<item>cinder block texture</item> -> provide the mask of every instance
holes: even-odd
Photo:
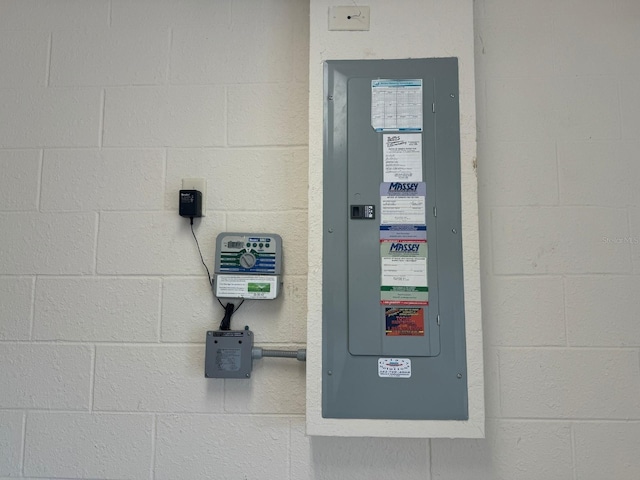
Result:
[[[2,390],[0,397],[0,408],[20,408],[88,410],[90,406],[91,349],[87,346],[51,345],[0,344],[0,383]]]
[[[214,28],[231,23],[231,0],[216,0],[216,2],[203,2],[199,0],[189,0],[178,2],[171,0],[137,0],[133,2],[129,0],[112,0],[111,15],[112,26],[119,27],[138,28],[142,25],[147,25],[152,28],[159,26],[197,26]]]
[[[51,413],[30,413],[27,420],[24,475],[70,478],[90,478],[135,479],[148,478],[151,466],[152,450],[152,431],[153,417],[149,415],[126,415]]]
[[[633,77],[623,78],[620,82],[621,112],[622,134],[623,138],[637,141],[640,136],[640,119],[637,114],[640,108],[640,99],[637,93],[640,88],[640,67]]]
[[[350,438],[333,437],[311,437],[305,436],[303,421],[292,420],[291,437],[291,479],[301,479],[328,480],[342,478],[353,480],[369,480],[375,478],[382,478],[392,480],[430,480],[429,471],[429,449],[427,441],[423,439]]]
[[[527,205],[558,205],[558,181],[556,147],[553,142],[502,142],[478,143],[478,182],[482,189],[484,205],[514,206]]]
[[[87,274],[93,271],[96,222],[96,214],[64,214],[14,213],[4,214],[0,213],[0,231],[3,237],[0,253],[0,272],[7,274]]]
[[[96,352],[96,362],[94,404],[96,410],[118,411],[151,412],[222,412],[222,394],[223,382],[207,380],[204,376],[204,346],[181,347],[177,346],[133,346],[129,347],[109,346],[98,346]]]
[[[297,10],[296,17],[293,27],[293,64],[294,68],[293,79],[296,82],[301,82],[308,85],[309,79],[309,44],[310,27],[309,23],[310,13],[310,2],[294,2],[290,6]]]
[[[487,299],[483,315],[488,319],[485,330],[485,337],[487,342],[494,345],[527,346],[566,345],[563,286],[561,277],[546,276],[542,277],[530,277],[497,276],[487,283],[485,294]]]
[[[640,273],[640,208],[628,208],[629,224],[629,235],[620,235],[620,234],[603,237],[602,241],[610,245],[619,249],[623,249],[630,248],[633,262],[633,273]]]
[[[511,22],[506,23],[502,18],[489,19],[483,22],[481,31],[476,33],[475,52],[482,60],[478,62],[479,73],[493,77],[518,77],[539,76],[549,72],[549,67],[553,64],[556,53],[556,46],[553,35],[553,16],[542,16],[537,18],[537,22],[531,22],[530,17],[520,18],[512,18]]]
[[[295,359],[264,358],[254,361],[251,379],[243,379],[235,381],[227,381],[225,387],[225,411],[236,413],[294,414],[304,415],[306,402],[305,391],[305,364]],[[289,350],[297,350],[296,346],[288,346],[276,345],[265,348],[281,348]],[[260,338],[256,336],[256,341],[260,344]]]
[[[54,32],[51,52],[50,85],[76,86],[89,85],[149,85],[163,83],[167,74],[167,60],[170,36],[168,29],[147,27],[143,29],[115,29],[69,30]]]
[[[225,144],[225,101],[223,88],[214,86],[156,87],[139,86],[107,89],[105,100],[104,137],[104,146],[127,147],[147,146],[166,147],[189,147],[220,146]]]
[[[291,78],[293,67],[293,24],[284,3],[279,9],[273,2],[262,2],[251,6],[263,11],[262,13],[252,12],[241,19],[241,27],[237,24],[222,25],[215,29],[209,28],[196,29],[188,28],[179,28],[174,30],[171,55],[171,84],[235,84],[238,78],[243,79],[243,83],[278,82],[286,82]],[[220,49],[219,45],[229,43],[238,46],[233,49]],[[247,28],[253,33],[250,37],[246,36]],[[268,4],[273,8],[260,8]],[[277,55],[272,54],[275,49],[280,53]],[[246,61],[253,57],[256,61]]]
[[[273,478],[287,478],[289,474],[288,452],[289,448],[289,421],[280,417],[252,417],[231,415],[217,416],[200,416],[173,415],[158,417],[155,465],[155,478],[159,480],[183,478],[208,480],[212,478],[259,478],[267,475]],[[198,441],[192,442],[195,437]]]
[[[0,150],[0,184],[0,211],[21,211],[36,210],[38,206],[38,184],[40,164],[40,152],[36,150]]]
[[[20,476],[21,447],[23,443],[23,420],[24,414],[21,412],[0,412],[0,475],[15,476]]]
[[[557,118],[556,114],[557,82],[551,77],[535,76],[503,78],[490,77],[486,79],[486,123],[481,130],[486,141],[494,142],[503,141],[524,141],[547,140],[555,137]]]
[[[590,273],[631,273],[630,245],[617,245],[605,242],[603,238],[628,236],[629,229],[626,209],[586,207],[552,207],[542,208],[493,208],[492,214],[493,260],[494,272],[499,274]]]
[[[98,252],[97,269],[99,274],[128,274],[169,275],[173,274],[192,275],[201,275],[205,273],[190,229],[189,220],[178,216],[176,212],[142,213],[111,213],[105,212],[100,215],[101,222],[98,237]],[[203,220],[194,222],[194,230],[198,238],[203,256],[208,265],[213,265],[213,257],[215,249],[215,238],[218,232],[225,231],[222,214],[209,213]],[[178,198],[176,189],[176,202]]]
[[[609,349],[510,349],[500,351],[500,369],[502,412],[507,417],[618,419],[640,419],[640,363],[637,351]]]
[[[574,77],[599,76],[621,72],[626,61],[624,53],[631,45],[624,43],[624,36],[620,33],[626,30],[620,27],[624,17],[617,12],[613,5],[596,1],[590,1],[581,8],[574,8],[577,4],[569,2],[556,2],[552,9],[559,14],[554,18],[554,29],[553,38],[562,48],[555,48],[555,66],[559,76],[570,76]],[[592,34],[597,31],[597,35]]]
[[[485,345],[483,361],[485,389],[485,414],[487,419],[492,418],[499,418],[501,414],[499,367],[500,358],[499,355],[499,349],[495,347],[488,347],[488,341]]]
[[[578,423],[574,425],[576,466],[577,480],[588,480],[600,478],[614,478],[618,480],[634,480],[640,477],[640,464],[638,460],[638,453],[640,449],[640,422],[630,423]]]
[[[96,88],[22,88],[0,88],[0,111],[12,113],[3,117],[3,124],[0,130],[0,148],[74,147],[99,146],[99,126],[101,115],[101,90]]]
[[[433,480],[533,480],[544,479],[564,480],[572,477],[572,454],[570,425],[566,423],[494,421],[487,423],[487,438],[482,440],[455,440],[433,439],[431,443]]]
[[[208,179],[207,202],[208,210],[241,211],[273,211],[298,209],[306,211],[307,203],[308,183],[305,176],[308,168],[308,152],[307,148],[265,149],[172,149],[168,151],[165,202],[166,209],[178,209],[177,194],[182,177],[200,177]]]
[[[0,277],[0,340],[28,340],[30,335],[34,282],[33,278],[27,277]]]
[[[559,78],[558,83],[558,97],[557,101],[558,119],[556,135],[560,138],[568,140],[574,139],[584,140],[620,138],[620,103],[618,90],[610,87],[617,81],[616,77],[604,75],[599,76]]]
[[[0,28],[0,64],[4,66],[0,72],[0,85],[7,87],[34,86],[42,86],[46,84],[47,76],[47,59],[49,47],[49,35],[45,32],[36,32],[29,30],[18,30],[10,29]],[[5,12],[0,5],[0,11]]]
[[[308,140],[308,86],[304,83],[299,84],[270,84],[229,86],[228,91],[228,141],[231,146],[248,145],[305,145]]]
[[[23,0],[19,2],[12,0],[0,0],[0,9],[2,15],[0,19],[0,28],[25,29],[37,31],[66,28],[91,28],[101,26],[106,26],[109,18],[109,0],[60,0],[44,2],[40,0]]]
[[[559,143],[558,148],[559,182],[561,203],[571,205],[585,205],[623,207],[640,205],[640,192],[634,187],[636,178],[640,175],[640,168],[636,159],[636,153],[640,147],[639,142],[622,141],[610,141]]]
[[[196,278],[168,278],[163,281],[162,342],[187,342],[204,343],[206,330],[217,329],[224,314],[223,310],[211,293],[211,289],[204,276]],[[283,279],[284,283],[280,296],[273,300],[245,302],[233,317],[232,329],[242,329],[247,324],[255,335],[256,343],[277,343],[286,340],[299,343],[306,343],[306,277],[296,277],[285,275]],[[234,305],[238,306],[240,301],[236,300]]]
[[[50,278],[42,277],[37,280],[34,328],[34,338],[40,340],[149,342],[157,341],[160,312],[160,279],[62,278]]]
[[[569,277],[565,279],[567,302],[566,307],[568,330],[568,340],[570,345],[585,346],[640,346],[640,324],[635,313],[640,311],[640,298],[637,294],[640,290],[640,277],[634,276],[589,276],[587,277]]]
[[[45,151],[43,163],[42,190],[41,206],[43,210],[57,211],[134,210],[158,210],[162,208],[163,179],[164,175],[164,151],[154,149],[56,150]]]

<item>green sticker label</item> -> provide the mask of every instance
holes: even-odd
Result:
[[[248,288],[248,292],[261,292],[263,293],[270,292],[270,287],[272,286],[268,283],[257,283],[249,282],[247,286]]]

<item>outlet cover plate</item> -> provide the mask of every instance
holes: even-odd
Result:
[[[328,30],[333,31],[370,31],[370,8],[367,6],[334,6],[329,8],[329,17]]]

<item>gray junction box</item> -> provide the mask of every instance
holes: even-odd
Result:
[[[460,134],[458,96],[458,63],[456,58],[326,61],[324,82],[323,247],[323,347],[322,416],[328,418],[467,420],[468,410],[461,223]]]

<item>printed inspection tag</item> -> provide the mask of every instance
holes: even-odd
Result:
[[[407,358],[378,358],[378,375],[382,378],[411,378],[411,360]]]
[[[422,175],[422,134],[387,134],[383,135],[383,159],[384,169],[383,180],[386,182],[420,182],[423,180]]]
[[[428,305],[427,254],[427,242],[421,241],[385,241],[380,243],[381,267],[381,284],[380,291],[382,305]]]
[[[423,182],[384,182],[380,184],[380,202],[381,208],[380,221],[381,225],[425,225],[426,221],[426,184]]]
[[[379,132],[388,131],[408,131],[421,132],[423,127],[423,79],[408,79],[404,80],[388,79],[377,79],[371,81],[371,124],[375,131]]]

